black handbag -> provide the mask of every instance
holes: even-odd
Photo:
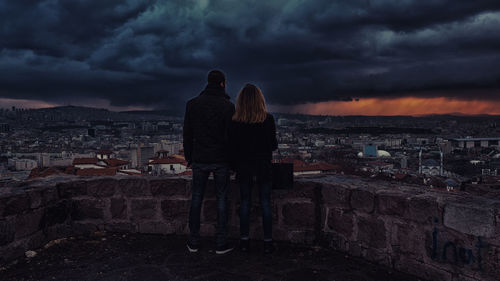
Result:
[[[293,173],[293,163],[272,163],[272,168],[271,166],[272,174],[272,188],[275,189],[292,189],[293,187],[294,176]]]

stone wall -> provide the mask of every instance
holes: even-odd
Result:
[[[454,194],[434,192],[419,186],[402,186],[394,183],[370,181],[353,177],[332,176],[299,179],[291,191],[277,190],[273,192],[274,239],[326,246],[431,280],[497,280],[500,273],[500,239],[499,235],[500,199],[496,200],[463,194]],[[189,210],[191,183],[187,178],[162,178],[126,177],[124,178],[72,179],[39,181],[7,190],[0,196],[0,264],[22,256],[26,250],[39,248],[52,240],[73,235],[83,235],[96,231],[128,232],[174,234],[188,234],[187,219]],[[202,211],[202,235],[213,236],[215,231],[216,207],[214,186],[211,182],[207,190]],[[239,194],[237,186],[232,184],[229,203],[229,232],[232,237],[238,238],[239,220],[238,216]],[[258,192],[254,192],[254,201],[251,219],[251,234],[254,239],[263,238],[258,201]]]

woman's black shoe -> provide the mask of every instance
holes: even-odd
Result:
[[[275,250],[275,248],[272,241],[264,241],[264,253],[266,254],[270,254],[274,252]]]
[[[240,239],[240,242],[239,247],[241,252],[249,252],[249,239]]]

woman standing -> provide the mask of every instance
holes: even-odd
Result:
[[[260,204],[262,209],[262,213],[264,236],[264,253],[270,253],[274,251],[274,247],[272,243],[272,216],[270,199],[272,186],[271,169],[272,151],[277,149],[276,128],[273,116],[266,111],[265,99],[260,89],[256,86],[252,84],[246,84],[240,92],[237,99],[236,110],[229,131],[229,135],[233,164],[237,173],[237,180],[239,184],[241,197],[240,218],[240,250],[245,252],[249,251],[249,219],[251,204],[251,194],[254,183],[257,183],[260,196]]]

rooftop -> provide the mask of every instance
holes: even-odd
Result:
[[[408,281],[417,280],[416,277],[396,272],[384,267],[372,264],[357,258],[353,258],[341,253],[317,247],[310,247],[285,243],[277,244],[278,249],[275,254],[266,256],[261,253],[262,244],[254,242],[252,251],[248,254],[235,251],[223,256],[216,256],[212,249],[213,240],[205,240],[200,253],[194,254],[188,253],[185,247],[186,238],[182,236],[146,234],[111,234],[103,232],[97,232],[87,237],[72,237],[48,244],[33,258],[24,258],[17,263],[0,270],[4,280],[147,280],[306,280],[379,280],[390,281],[403,280]]]

